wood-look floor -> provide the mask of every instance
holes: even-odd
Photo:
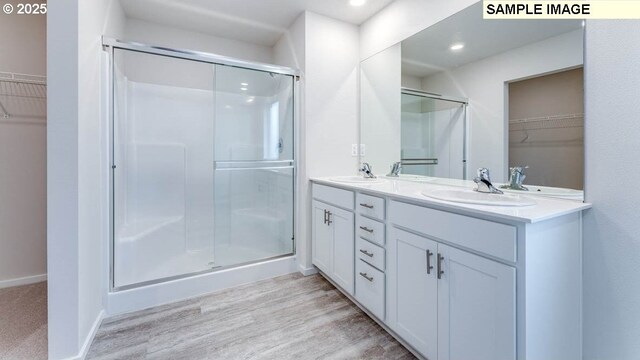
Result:
[[[90,348],[87,359],[414,359],[413,355],[322,277],[318,275],[304,277],[299,274],[293,274],[230,289],[206,296],[107,319],[102,324]]]

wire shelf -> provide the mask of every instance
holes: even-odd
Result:
[[[46,118],[46,77],[34,75],[0,72],[0,122],[17,123],[43,123]]]
[[[509,120],[509,131],[543,130],[544,129],[575,128],[584,127],[584,113],[578,113],[576,114],[570,114],[541,117],[537,117],[518,119]]]

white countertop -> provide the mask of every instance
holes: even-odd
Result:
[[[407,200],[414,203],[418,203],[451,209],[455,212],[460,212],[479,215],[486,217],[529,223],[535,223],[591,208],[591,204],[580,201],[521,195],[535,201],[537,205],[518,207],[496,206],[469,204],[438,200],[422,195],[423,191],[432,189],[455,188],[461,188],[447,185],[412,182],[413,181],[384,179],[382,183],[371,184],[347,183],[332,180],[333,177],[315,177],[310,180],[317,183],[345,189],[357,190],[401,200]]]

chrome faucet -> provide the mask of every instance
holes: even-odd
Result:
[[[359,169],[359,172],[362,173],[365,178],[375,178],[377,177],[373,174],[371,165],[365,162],[362,164],[362,168]]]
[[[390,172],[386,175],[389,177],[399,177],[402,167],[402,163],[400,162],[396,162],[392,164]]]
[[[477,172],[477,177],[472,180],[478,185],[475,191],[483,193],[503,194],[503,192],[495,187],[491,182],[490,177],[489,168],[479,168]]]
[[[524,175],[524,171],[529,167],[527,166],[518,166],[516,167],[510,167],[510,174],[509,183],[500,187],[503,188],[515,190],[528,191],[529,189],[523,186],[523,182],[527,175]]]

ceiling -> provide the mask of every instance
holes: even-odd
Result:
[[[357,25],[362,23],[394,0],[368,0],[365,5],[358,7],[349,6],[349,0],[120,0],[127,17],[138,19],[207,34],[267,46],[273,46],[303,11],[309,11]]]
[[[480,2],[426,29],[402,42],[402,71],[404,75],[423,77],[446,69],[450,69],[504,52],[519,47],[581,28],[582,20],[482,20],[482,3]],[[465,47],[461,51],[454,52],[449,49],[453,43],[464,43]]]

